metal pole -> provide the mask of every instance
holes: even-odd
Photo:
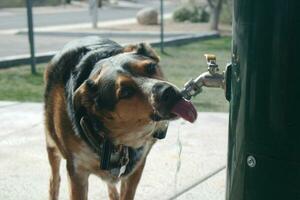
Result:
[[[35,58],[35,53],[34,48],[35,50],[34,43],[34,38],[33,25],[32,8],[32,4],[31,0],[26,0],[27,12],[28,31],[28,35],[30,48],[31,60],[31,70],[32,74],[36,74],[36,68],[35,63],[36,65]]]
[[[300,108],[299,99],[300,95],[299,78],[300,71],[299,62],[300,28],[300,5],[299,0],[234,0],[232,56],[231,90],[227,173],[227,183],[226,200],[300,200],[300,194]]]
[[[163,0],[160,0],[160,49],[163,54],[164,51],[164,9]]]
[[[96,29],[97,28],[98,18],[98,1],[96,0],[89,0],[89,6],[90,14],[92,17],[92,27]]]

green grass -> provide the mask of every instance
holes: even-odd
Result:
[[[175,84],[179,87],[182,88],[185,82],[197,76],[208,69],[203,54],[208,53],[216,54],[218,63],[222,71],[229,60],[230,62],[230,50],[231,38],[227,37],[224,38],[196,42],[192,44],[181,46],[171,47],[165,48],[166,54],[161,54],[161,65],[166,76],[169,81]],[[45,64],[37,66],[38,75],[31,75],[29,66],[0,70],[0,100],[25,101],[42,102],[43,98],[43,92],[44,88],[43,83],[43,72]],[[193,100],[199,111],[228,111],[228,104],[225,99],[223,90],[219,89],[212,89],[204,88],[203,92],[195,98]]]
[[[24,101],[42,102],[43,98],[43,92],[44,88],[43,83],[43,77],[44,65],[37,65],[37,74],[32,76],[29,66],[19,67],[7,69],[0,70],[0,100]]]

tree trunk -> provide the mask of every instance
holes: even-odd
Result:
[[[220,11],[219,11],[215,8],[211,10],[210,21],[210,29],[214,30],[218,30],[218,27],[220,15]]]
[[[210,28],[213,30],[218,30],[219,20],[220,22],[220,16],[222,8],[223,0],[218,0],[216,3],[216,5],[212,5],[214,4],[210,1],[212,0],[208,0],[209,6],[211,11],[210,20]]]

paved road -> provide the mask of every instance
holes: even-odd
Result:
[[[29,49],[28,36],[25,34],[19,34],[17,35],[0,35],[0,45],[6,48],[0,48],[0,60],[2,56],[3,57],[9,56],[28,55],[29,53]],[[89,35],[94,35],[92,34],[85,34],[81,35],[79,34],[74,36],[54,35],[49,34],[43,35],[35,34],[35,51],[38,53],[43,53],[47,52],[58,51],[68,42],[74,39],[83,37]],[[113,40],[123,45],[126,44],[136,44],[142,42],[155,42],[159,41],[160,35],[159,34],[151,36],[127,35],[122,36],[120,35],[114,36],[116,35],[102,34],[93,34],[95,35]],[[164,38],[166,39],[173,36],[172,35],[168,36],[168,35]],[[5,39],[1,40],[1,36],[3,39],[5,36]]]
[[[67,28],[67,30],[77,28],[90,28],[91,22],[87,4],[82,3],[78,5],[51,7],[36,7],[33,9],[34,13],[34,19],[35,31],[39,31],[39,29],[45,29],[53,31],[59,31]],[[29,46],[27,34],[16,34],[26,27],[27,29],[26,12],[25,8],[12,8],[8,9],[0,9],[0,47],[0,58],[8,56],[15,56],[29,54]],[[135,22],[135,17],[138,10],[145,7],[159,7],[159,0],[153,0],[149,1],[145,0],[140,0],[136,2],[124,1],[120,0],[118,6],[105,6],[99,9],[98,24],[100,31],[102,26],[117,23],[130,23]],[[51,51],[57,51],[63,47],[68,42],[73,39],[83,37],[84,35],[71,36],[69,35],[56,35],[50,34],[42,35],[36,34],[35,39],[35,49],[36,53],[43,53]],[[158,41],[160,35],[148,36],[128,36],[125,34],[117,36],[113,35],[108,36],[104,36],[123,44],[130,43]],[[172,0],[165,3],[165,12],[169,12],[177,6]],[[98,35],[103,37],[100,33]]]
[[[34,15],[34,23],[35,27],[41,27],[57,25],[70,24],[75,24],[86,23],[91,22],[91,18],[88,10],[88,6],[87,5],[83,6],[62,7],[64,6],[57,7],[35,8],[33,9]],[[159,1],[155,0],[145,1],[141,3],[135,4],[133,3],[122,6],[122,1],[119,6],[105,6],[99,9],[98,16],[98,21],[116,20],[121,19],[128,18],[132,18],[136,16],[137,11],[146,6],[159,7]],[[0,9],[0,30],[26,28],[27,25],[26,11],[24,7],[23,9]],[[177,6],[173,3],[165,3],[165,12],[169,12]]]
[[[72,24],[82,23],[91,21],[88,11],[82,10],[80,11],[67,11],[63,13],[47,14],[34,14],[34,25],[37,27],[49,26],[53,25]],[[99,21],[110,20],[124,18],[133,17],[137,10],[135,9],[131,9],[129,10],[113,8],[109,9],[106,8],[99,10],[99,15],[98,17]],[[5,19],[0,20],[0,29],[3,30],[8,29],[27,28],[26,15],[22,13]]]
[[[160,200],[166,200],[197,182],[196,186],[190,189],[176,200],[225,200],[225,171],[223,168],[226,162],[227,142],[227,131],[228,115],[225,113],[199,113],[199,118],[193,125],[180,120],[171,123],[166,139],[158,142],[152,150],[148,158],[144,173],[137,191],[136,199],[143,200],[155,199]],[[45,148],[45,140],[43,130],[42,115],[42,104],[36,103],[0,102],[0,175],[0,199],[11,200],[27,199],[36,200],[47,199],[47,193],[49,169]],[[90,199],[107,199],[107,193],[105,184],[93,175],[90,179],[89,194]],[[67,200],[67,179],[65,171],[65,163],[63,162],[61,167],[62,179],[60,194],[60,199]],[[213,175],[204,182],[198,180],[221,168],[220,172]],[[182,152],[179,157],[179,148],[178,141],[180,141],[182,146]],[[181,161],[179,171],[176,177],[176,171],[179,161]]]

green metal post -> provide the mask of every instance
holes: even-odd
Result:
[[[232,53],[231,91],[230,112],[227,179],[226,200],[300,200],[300,80],[300,0],[234,0],[233,34]]]
[[[27,12],[28,30],[28,35],[30,47],[31,61],[31,70],[32,74],[36,74],[35,60],[34,43],[34,38],[33,25],[32,8],[32,1],[30,0],[26,0]]]
[[[160,0],[160,49],[163,54],[164,51],[164,9],[163,0]]]

